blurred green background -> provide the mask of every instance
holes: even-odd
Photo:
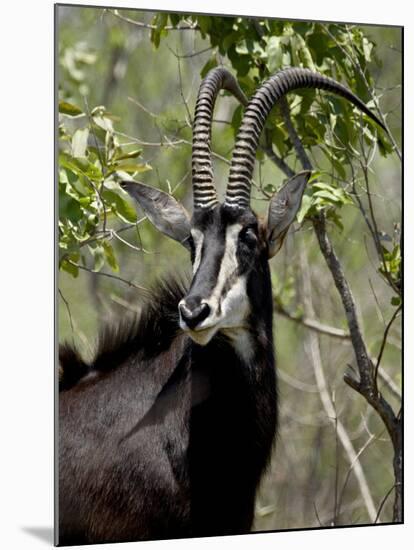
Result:
[[[138,180],[173,192],[191,212],[191,119],[202,70],[219,62],[233,66],[209,33],[196,30],[169,31],[166,25],[177,24],[174,19],[162,20],[151,12],[58,6],[58,30],[59,100],[84,112],[87,116],[60,113],[60,150],[68,152],[64,160],[70,168],[74,146],[83,147],[81,139],[88,137],[92,158],[95,136],[78,133],[75,145],[72,136],[94,118],[96,106],[105,106],[102,120],[109,121],[115,137],[124,156],[131,155],[136,171],[121,159],[118,168]],[[257,499],[255,530],[266,530],[371,523],[366,501],[346,453],[338,440],[338,420],[344,426],[361,466],[376,511],[393,484],[392,448],[382,422],[364,400],[343,382],[343,373],[356,364],[349,338],[318,335],[327,393],[336,410],[336,421],[328,417],[310,358],[309,328],[275,312],[275,335],[280,385],[280,431],[274,456]],[[135,227],[129,200],[124,196],[116,211],[108,212],[107,226],[123,232],[109,236],[107,249],[82,246],[73,256],[81,269],[62,265],[59,275],[59,341],[74,341],[87,359],[93,357],[94,341],[101,322],[139,310],[140,297],[155,278],[166,273],[190,273],[190,260],[183,247],[158,233],[145,219]],[[328,228],[357,303],[364,337],[371,355],[377,357],[387,322],[395,310],[395,294],[381,274],[372,238],[354,200],[340,205],[341,230],[332,220]],[[303,257],[308,261],[316,322],[347,331],[346,319],[339,298],[308,220],[291,230],[280,253],[271,262],[275,299],[286,312],[300,319],[303,314]],[[366,66],[397,145],[401,139],[401,32],[399,28],[368,26],[359,28],[368,41],[363,44],[367,54]],[[399,222],[401,214],[401,168],[396,154],[381,155],[373,139],[367,146],[370,157],[369,173],[373,206],[384,244],[392,252],[391,243],[399,241]],[[215,173],[219,194],[223,195],[237,120],[236,101],[226,94],[217,101],[213,134]],[[401,362],[401,326],[398,318],[390,331],[381,366],[390,382],[381,388],[395,411],[400,408]],[[265,156],[259,154],[255,179],[262,189],[278,188],[285,177]],[[72,231],[68,224],[78,222],[85,210],[67,201],[67,185],[60,200],[63,233]],[[291,24],[297,34],[309,35],[311,26],[301,29],[300,24],[277,20],[269,36],[280,36]],[[265,68],[249,69],[242,83],[247,91],[269,67],[270,58],[265,58]],[[330,173],[331,165],[317,145],[312,149],[319,171]],[[392,498],[386,498],[378,521],[392,521]],[[266,211],[265,195],[255,189],[253,205],[260,212]],[[214,17],[216,27],[237,26],[236,18]],[[295,170],[301,168],[292,151],[286,149],[286,159]],[[197,18],[178,17],[182,25],[192,26]],[[318,104],[322,110],[326,96],[321,93]],[[88,204],[99,213],[99,201]],[[256,21],[246,18],[246,25],[257,25]],[[104,272],[124,280],[101,276]],[[350,177],[349,165],[343,180]],[[125,284],[126,280],[143,289]],[[141,27],[128,21],[142,22]]]

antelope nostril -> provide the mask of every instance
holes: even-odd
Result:
[[[191,329],[193,329],[205,319],[207,318],[210,313],[210,307],[207,303],[203,303],[193,308],[189,308],[185,302],[179,305],[179,308],[182,321]]]

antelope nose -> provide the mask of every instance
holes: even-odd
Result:
[[[182,321],[189,327],[187,328],[193,329],[205,319],[207,318],[210,313],[210,308],[208,304],[204,303],[199,304],[194,307],[189,307],[189,303],[184,302],[179,305],[179,309]]]

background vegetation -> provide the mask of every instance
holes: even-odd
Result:
[[[323,93],[307,91],[291,95],[270,115],[257,158],[253,195],[254,209],[263,213],[269,198],[290,171],[310,162],[315,171],[296,224],[272,265],[281,414],[280,433],[275,454],[257,500],[255,530],[262,530],[401,521],[401,507],[394,460],[401,417],[401,334],[400,228],[401,206],[400,142],[401,138],[401,36],[399,28],[205,16],[59,6],[58,62],[59,70],[59,339],[73,341],[90,358],[100,321],[139,309],[140,298],[156,276],[172,271],[189,271],[189,258],[178,244],[162,236],[139,214],[116,182],[129,176],[171,192],[191,210],[191,119],[200,79],[211,67],[222,63],[235,73],[248,96],[262,80],[285,66],[308,66],[347,84],[373,109],[378,109],[390,129],[390,138],[344,100]],[[223,93],[216,106],[213,139],[216,181],[222,195],[235,135],[242,112],[234,99]],[[345,311],[333,279],[334,271],[321,241],[327,235],[334,248],[343,274],[354,296],[363,349],[358,348],[354,332],[350,334],[351,311]],[[372,399],[354,382],[364,372],[363,351],[368,355],[369,382],[376,392]],[[383,400],[392,412],[394,432],[384,420]]]

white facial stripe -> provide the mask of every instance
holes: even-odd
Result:
[[[242,228],[242,224],[235,224],[226,228],[225,249],[221,262],[216,284],[210,296],[206,296],[202,301],[210,306],[211,312],[209,316],[197,326],[197,330],[191,332],[191,338],[201,345],[206,345],[218,330],[223,329],[231,339],[238,354],[248,363],[251,358],[251,341],[246,330],[246,321],[250,307],[246,288],[247,284],[246,275],[238,276],[231,280],[238,270],[237,250],[239,234]],[[195,228],[191,230],[195,248],[195,256],[193,270],[194,275],[200,266],[203,241],[203,233]]]
[[[225,286],[233,274],[238,270],[237,251],[238,237],[243,225],[239,224],[235,224],[228,227],[226,231],[225,248],[224,254],[221,263],[216,285],[212,292],[210,297],[205,301],[211,307],[212,315],[206,320],[206,324],[213,322],[219,317],[225,316],[224,310],[220,313],[219,309],[221,297]],[[237,286],[241,281],[236,282],[234,286]]]
[[[195,257],[193,267],[193,274],[194,276],[199,267],[201,260],[201,253],[204,239],[204,235],[203,234],[200,230],[194,228],[192,229],[191,230],[191,234],[194,242],[195,248]]]
[[[216,286],[213,290],[210,301],[214,311],[217,309],[224,286],[232,275],[237,269],[238,265],[237,258],[237,246],[239,233],[242,228],[242,224],[235,224],[228,227],[226,231],[225,250],[221,263]]]

